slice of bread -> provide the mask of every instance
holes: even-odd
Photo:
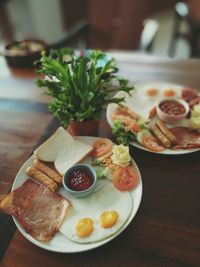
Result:
[[[34,153],[37,158],[43,161],[48,162],[54,162],[55,167],[60,174],[63,175],[66,171],[68,169],[73,165],[79,162],[92,151],[92,146],[88,145],[84,143],[73,139],[73,138],[64,128],[60,127],[52,136],[37,149]]]
[[[72,143],[73,143],[73,138],[63,127],[59,127],[56,131],[56,132],[34,151],[34,153],[37,158],[46,162],[54,162],[62,149]]]
[[[74,142],[59,154],[54,163],[55,167],[58,171],[59,173],[63,175],[70,167],[84,159],[89,153],[92,149],[92,147],[76,140],[74,140]]]

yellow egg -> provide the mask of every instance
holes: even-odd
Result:
[[[111,182],[107,181],[104,185],[90,195],[86,197],[82,198],[75,198],[72,196],[68,196],[72,205],[71,213],[62,224],[59,231],[70,240],[75,242],[82,243],[92,243],[100,241],[110,237],[117,233],[127,221],[131,214],[133,207],[133,200],[130,191],[122,192],[116,189]],[[100,217],[102,218],[101,223],[100,221]]]
[[[169,89],[164,90],[163,94],[165,98],[166,97],[171,97],[175,96],[175,91],[174,90],[169,88]]]
[[[93,231],[94,227],[93,226],[93,220],[89,218],[82,218],[84,219],[80,219],[77,224],[75,228],[76,230],[76,234],[80,237],[86,237],[90,235]]]
[[[103,213],[100,215],[100,219],[99,221],[100,225],[104,228],[109,228],[116,224],[118,217],[118,213],[116,211],[110,210],[112,211],[107,211]]]
[[[158,89],[156,88],[149,88],[146,92],[146,93],[149,97],[153,97],[157,95],[158,93]]]

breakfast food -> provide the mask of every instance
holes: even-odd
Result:
[[[138,176],[135,169],[134,170],[133,166],[125,166],[127,167],[118,168],[113,172],[112,176],[112,180],[114,187],[121,191],[127,191],[131,190],[136,187],[136,186],[138,182]]]
[[[167,101],[163,101],[159,106],[162,111],[167,114],[172,115],[179,115],[185,113],[185,111],[186,111],[184,106],[180,103],[174,100],[165,100]]]
[[[139,132],[138,136],[139,144],[140,142],[143,146],[151,151],[157,152],[161,152],[165,150],[165,147],[159,142],[157,138],[156,138],[148,132],[143,134],[143,132],[141,132],[141,135]]]
[[[198,91],[192,88],[184,88],[182,89],[182,93],[181,95],[184,100],[189,103],[199,97],[199,95]]]
[[[26,174],[30,177],[34,179],[39,182],[47,188],[53,192],[56,192],[58,189],[58,184],[55,182],[50,178],[46,175],[34,167],[28,167],[26,170]]]
[[[37,189],[38,185],[30,180],[30,178],[23,183],[23,186],[18,187],[17,189],[13,191],[6,195],[4,199],[1,200],[0,205],[0,210],[4,212],[5,213],[12,215],[15,208],[17,206],[22,205],[20,204],[24,202],[24,199],[28,199],[32,197],[33,192]]]
[[[127,145],[131,143],[146,150],[159,153],[170,154],[176,153],[176,149],[184,150],[186,151],[177,151],[177,153],[189,153],[186,150],[194,149],[199,147],[197,141],[193,141],[193,135],[198,136],[200,131],[200,111],[198,114],[198,106],[200,106],[200,95],[197,90],[189,88],[185,88],[181,86],[158,82],[150,84],[140,84],[135,90],[131,96],[127,95],[125,100],[125,104],[130,109],[125,116],[125,114],[119,114],[119,107],[115,104],[110,104],[108,107],[107,114],[108,120],[113,129],[113,133],[117,138],[117,142]],[[192,140],[187,139],[187,145],[184,141],[184,145],[178,145],[179,143],[177,136],[172,132],[175,127],[187,128],[187,134],[185,130],[181,130],[179,134],[182,134],[184,140],[185,132],[187,137],[191,136]],[[135,113],[138,115],[137,119],[129,117],[130,110]]]
[[[129,117],[133,119],[138,119],[139,117],[139,115],[132,110],[127,106],[123,104],[120,104],[117,108],[117,115],[122,115],[122,116],[124,115]]]
[[[156,125],[152,125],[154,126],[150,126],[152,127],[150,128],[153,134],[160,142],[163,146],[167,148],[171,147],[171,141],[165,137],[165,136],[159,129]]]
[[[1,210],[15,216],[26,231],[28,233],[34,238],[39,241],[46,242],[52,239],[58,231],[61,224],[63,220],[71,208],[71,204],[68,200],[57,194],[52,192],[45,187],[37,184],[30,180],[28,180],[15,190],[6,196],[1,203]]]
[[[37,159],[47,162],[54,162],[56,159],[59,153],[60,153],[63,151],[64,147],[68,147],[70,145],[69,144],[73,143],[73,138],[64,128],[60,127],[59,127],[53,135],[51,136],[34,151],[34,155],[35,155]]]
[[[76,191],[82,191],[86,190],[92,186],[94,182],[94,180],[93,178],[88,171],[79,169],[80,170],[76,169],[69,172],[68,177],[66,184],[67,185],[69,189]]]
[[[104,138],[99,138],[93,145],[93,149],[91,153],[92,157],[96,157],[96,158],[104,156],[108,154],[112,151],[112,146],[113,146],[112,142],[108,139]]]
[[[129,147],[127,146],[125,146],[121,144],[122,145],[114,145],[113,150],[112,148],[112,153],[111,157],[112,163],[119,166],[124,168],[130,165],[131,158],[129,152]]]
[[[158,103],[156,107],[156,111],[158,118],[159,118],[163,121],[169,124],[176,124],[182,121],[185,119],[189,111],[189,107],[188,103],[183,100],[184,99],[180,99],[166,100],[166,99],[159,102]]]
[[[175,95],[175,91],[172,89],[166,89],[163,93],[164,97],[173,97]]]
[[[166,137],[167,138],[174,144],[177,142],[176,139],[176,138],[172,133],[161,120],[157,120],[156,123],[157,126],[160,130]]]
[[[122,226],[126,223],[132,211],[133,205],[133,201],[130,192],[121,192],[114,188],[113,183],[108,183],[108,184],[86,198],[81,199],[77,199],[71,200],[73,208],[72,208],[70,216],[63,223],[59,231],[66,236],[70,240],[80,243],[93,243],[102,240],[111,236],[120,230]]]
[[[62,175],[66,172],[66,170],[72,166],[72,165],[81,161],[85,157],[92,151],[92,146],[86,144],[78,141],[73,138],[64,128],[60,127],[59,127],[57,131],[45,142],[38,148],[36,150],[34,153],[37,158],[45,162],[54,162],[54,165],[57,171]]]
[[[42,172],[55,181],[56,183],[61,184],[62,182],[62,176],[57,172],[50,168],[45,164],[39,160],[35,158],[34,163],[35,168]]]
[[[157,95],[158,93],[158,89],[156,88],[149,88],[146,92],[149,97],[153,97]]]
[[[96,157],[96,153],[92,163],[92,164],[96,169],[98,179],[99,178],[106,177],[111,181],[113,182],[113,184],[118,190],[123,191],[128,191],[132,190],[137,186],[138,180],[138,174],[133,165],[131,159],[129,152],[129,147],[121,144],[122,145],[113,145],[109,151],[110,152],[103,155],[98,156],[100,157]],[[103,143],[103,139],[100,139],[102,143]],[[95,145],[94,147],[94,151],[96,149]],[[91,155],[93,155],[92,152]]]
[[[194,106],[191,111],[191,116],[189,120],[189,126],[193,129],[200,130],[200,104],[198,104]]]
[[[189,129],[186,127],[172,127],[174,128],[170,128],[170,130],[176,138],[177,142],[177,144],[173,146],[173,149],[178,149],[182,148],[183,149],[200,148],[200,133],[193,130]]]
[[[22,175],[18,175],[16,179],[19,185],[19,177],[21,177],[21,182],[27,179],[24,183],[6,196],[0,203],[0,210],[14,216],[17,225],[19,229],[30,241],[33,240],[29,235],[35,239],[34,244],[40,244],[35,241],[48,243],[47,247],[61,239],[64,242],[93,243],[107,239],[123,230],[133,212],[133,195],[132,190],[137,189],[140,181],[140,175],[136,166],[130,156],[128,147],[113,144],[109,139],[99,138],[86,139],[86,143],[91,145],[85,145],[93,149],[89,155],[87,149],[85,155],[84,164],[76,164],[76,166],[84,165],[88,165],[94,173],[95,180],[95,186],[93,191],[81,198],[76,195],[72,194],[64,187],[52,179],[55,171],[52,168],[53,162],[47,165],[36,157],[38,154],[32,156],[20,171]],[[84,191],[93,183],[86,172],[74,172],[70,173],[71,167],[69,171],[71,181],[68,185],[71,190]],[[96,178],[93,161],[97,161],[96,166],[100,168],[104,176]],[[71,140],[70,136],[67,142],[65,136],[62,141],[64,145]],[[46,145],[45,150],[49,151],[47,146],[53,147],[52,142]],[[76,147],[77,143],[82,145],[83,143],[79,141],[72,145]],[[49,241],[56,235],[52,242]],[[33,179],[29,179],[26,174],[32,178]],[[57,139],[53,141],[57,144]],[[119,170],[119,174],[115,171]],[[83,184],[79,182],[83,180]],[[58,190],[58,193],[53,191]],[[72,142],[76,141],[74,138]],[[74,148],[72,147],[72,154]],[[55,234],[60,231],[58,235]]]

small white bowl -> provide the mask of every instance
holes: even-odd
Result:
[[[166,98],[168,99],[164,99],[160,101],[159,101],[156,107],[156,111],[159,118],[163,121],[170,124],[175,124],[177,123],[186,117],[190,109],[188,103],[182,99]],[[161,110],[161,104],[165,102],[176,102],[184,107],[185,111],[183,113],[179,114],[170,114]]]
[[[75,165],[68,169],[64,175],[62,179],[62,181],[65,191],[72,195],[79,198],[85,197],[92,193],[94,191],[96,184],[97,179],[95,170],[88,164],[75,164]],[[75,171],[82,171],[88,173],[93,180],[93,181],[92,185],[88,188],[84,190],[78,191],[71,189],[68,185],[68,179],[70,179],[70,174]]]

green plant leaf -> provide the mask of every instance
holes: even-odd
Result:
[[[45,93],[51,96],[52,99],[49,103],[49,109],[61,122],[65,127],[72,120],[77,121],[81,121],[100,118],[102,109],[109,103],[116,103],[118,104],[124,101],[124,98],[113,97],[114,94],[121,91],[124,91],[130,94],[134,87],[128,86],[128,80],[116,77],[117,68],[114,59],[108,59],[106,54],[98,50],[92,51],[85,56],[80,58],[74,55],[71,50],[61,49],[59,50],[52,50],[49,55],[43,52],[40,60],[37,64],[38,68],[36,72],[40,75],[37,81],[37,85],[40,87],[45,87],[46,89]]]

